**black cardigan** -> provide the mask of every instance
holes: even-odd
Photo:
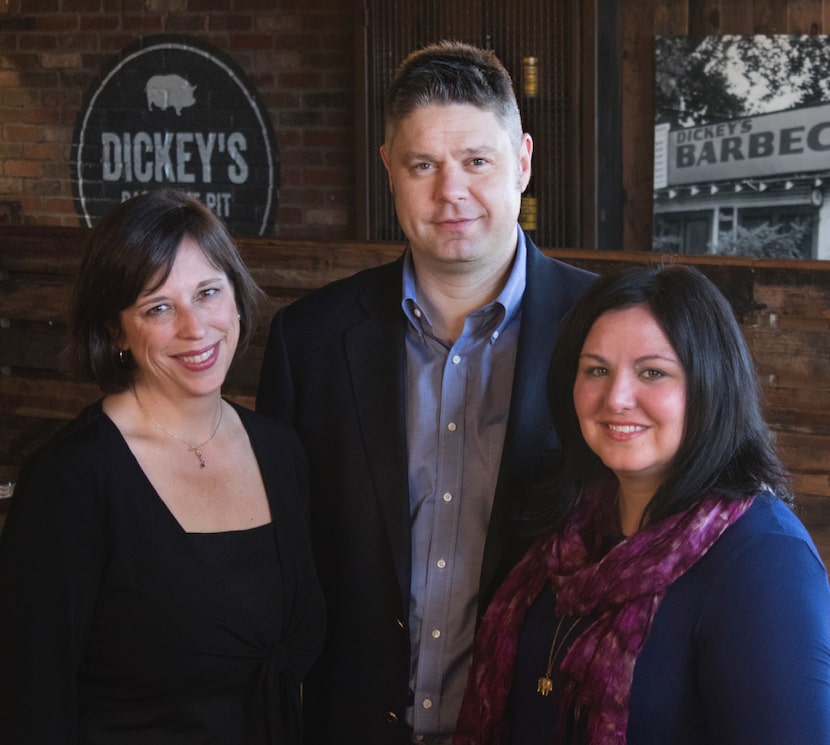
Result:
[[[299,743],[299,683],[321,648],[324,626],[324,609],[308,545],[306,525],[307,466],[302,448],[292,431],[236,406],[252,443],[269,499],[284,590],[282,627],[278,646],[266,643],[249,619],[243,603],[192,547],[184,531],[155,492],[119,432],[98,403],[90,407],[28,462],[21,474],[0,542],[0,743],[46,744],[219,743],[252,743],[249,728],[271,733],[266,742]]]

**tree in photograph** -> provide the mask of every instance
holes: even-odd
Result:
[[[735,230],[730,232],[721,232],[718,237],[718,244],[708,252],[718,255],[733,256],[745,256],[764,259],[805,259],[804,245],[809,235],[809,226],[805,221],[795,220],[788,225],[778,224],[774,226],[767,223],[751,228],[736,226]]]
[[[764,35],[759,36],[658,37],[656,47],[656,109],[658,122],[669,122],[673,128],[697,126],[798,107],[818,104],[830,100],[830,39],[826,36]]]

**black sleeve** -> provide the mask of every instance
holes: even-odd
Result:
[[[78,674],[105,560],[104,519],[101,507],[99,478],[70,453],[47,449],[23,468],[0,541],[0,742],[57,745],[77,742]]]

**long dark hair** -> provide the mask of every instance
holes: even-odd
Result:
[[[583,344],[594,322],[605,312],[645,305],[668,337],[683,366],[687,385],[684,435],[664,480],[644,512],[643,524],[680,512],[712,493],[735,499],[767,490],[790,502],[787,472],[775,450],[771,433],[762,414],[760,389],[753,360],[729,303],[716,286],[697,269],[681,265],[631,268],[612,272],[599,278],[573,308],[563,327],[551,364],[548,391],[552,417],[562,444],[561,460],[551,479],[532,498],[536,528],[559,528],[585,486],[608,471],[582,437],[573,401],[573,389]]]

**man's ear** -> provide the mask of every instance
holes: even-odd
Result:
[[[529,133],[523,133],[519,151],[519,180],[521,192],[524,192],[529,183],[531,175],[531,163],[533,148],[533,141]]]

